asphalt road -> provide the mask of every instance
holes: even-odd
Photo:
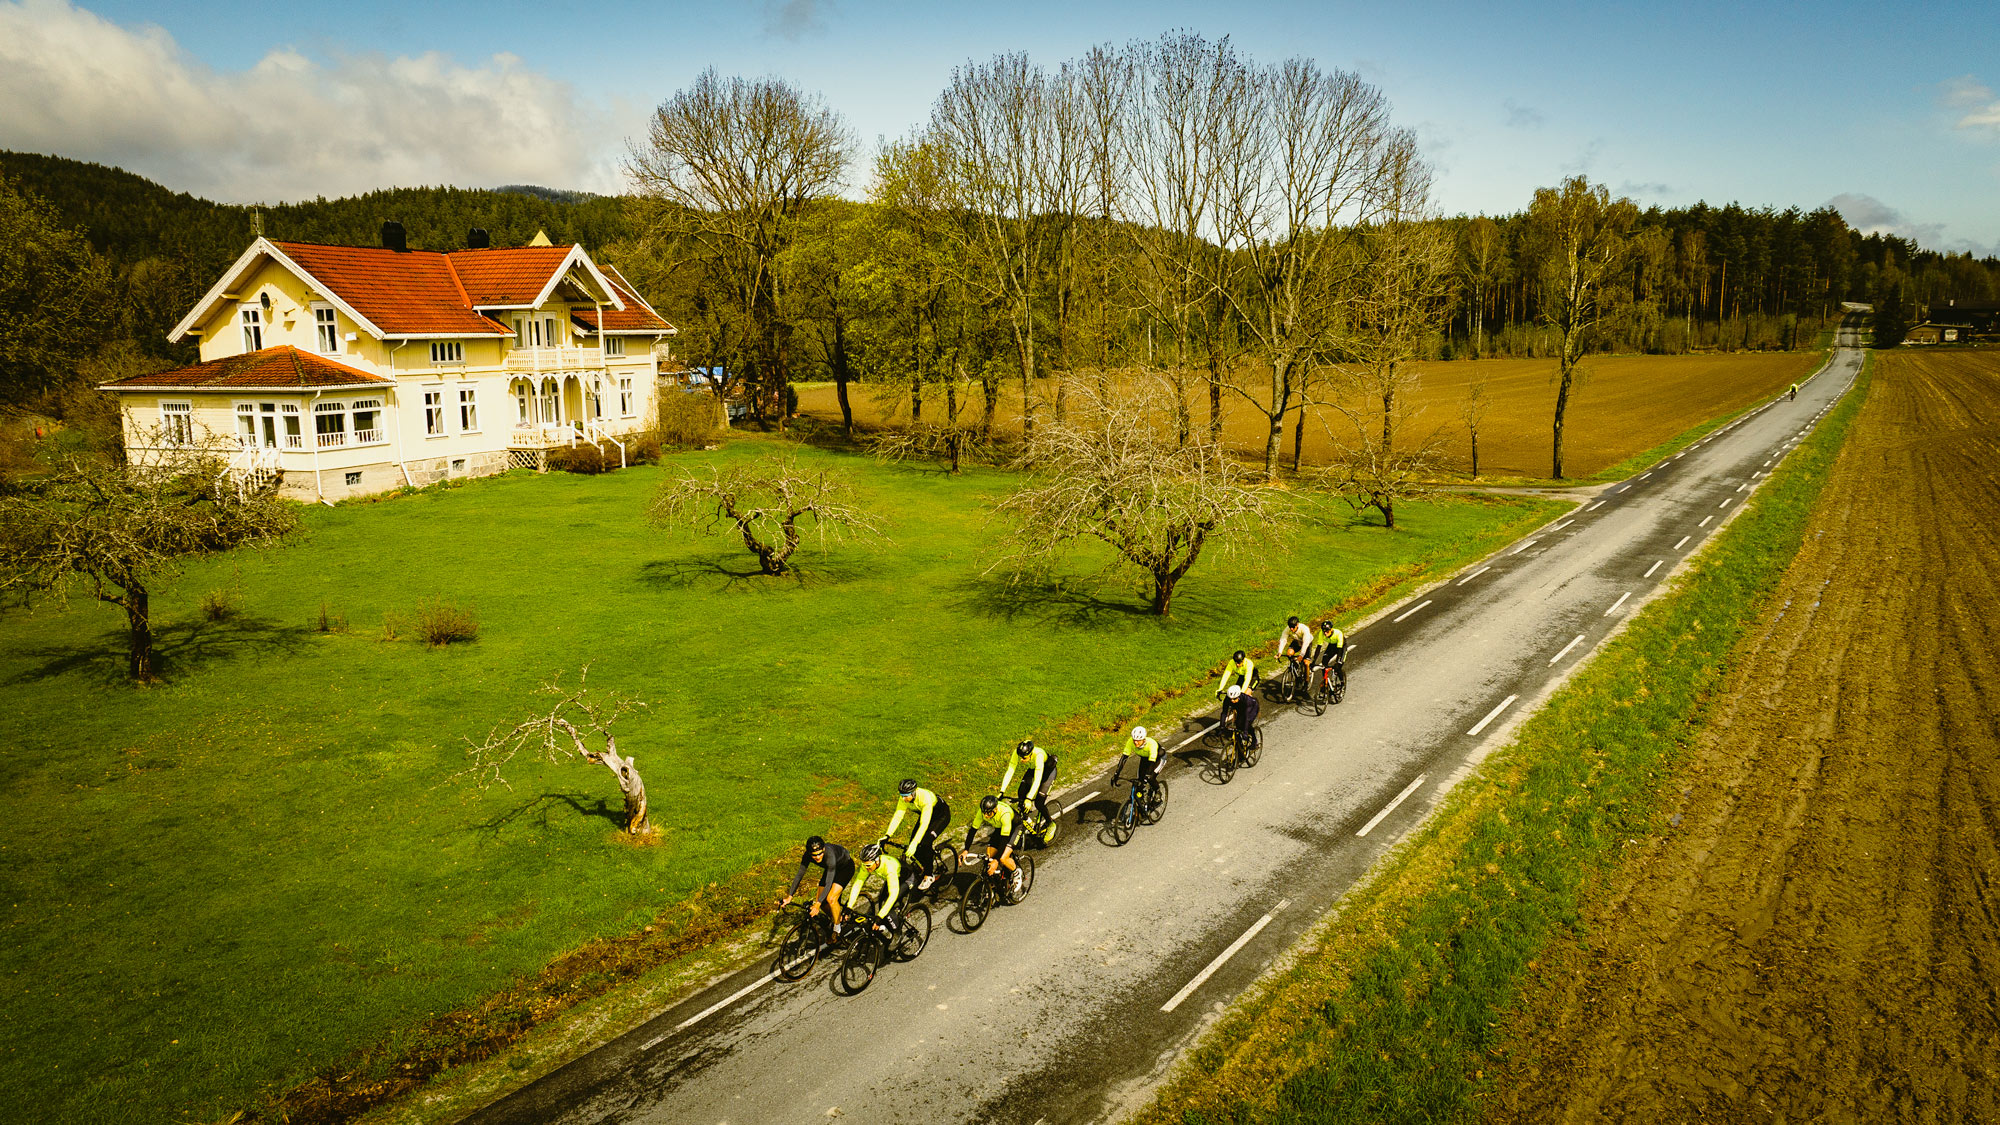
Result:
[[[759,964],[710,985],[618,1040],[470,1115],[468,1123],[820,1123],[839,1117],[865,1122],[1087,1122],[1109,1118],[1141,1100],[1219,1009],[1267,968],[1541,700],[1713,533],[1852,383],[1861,353],[1845,348],[1790,401],[1775,401],[1628,482],[1607,487],[1533,535],[1411,597],[1353,633],[1348,701],[1314,718],[1268,704],[1264,759],[1223,786],[1204,778],[1201,742],[1183,745],[1166,771],[1173,791],[1165,819],[1116,849],[1099,842],[1096,829],[1113,807],[1099,777],[1067,789],[1068,831],[1039,861],[1034,891],[1021,906],[999,908],[976,934],[949,933],[942,924],[919,961],[887,966],[861,995],[836,996],[824,967],[798,984],[771,983]]]

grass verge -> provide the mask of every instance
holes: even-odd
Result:
[[[1669,592],[1652,602],[1471,778],[1456,788],[1436,815],[1380,865],[1367,884],[1352,892],[1297,959],[1236,1006],[1190,1054],[1154,1103],[1136,1117],[1142,1123],[1449,1121],[1472,1116],[1502,1015],[1550,939],[1577,926],[1582,895],[1653,824],[1662,779],[1701,728],[1709,699],[1725,678],[1736,642],[1799,548],[1814,503],[1870,384],[1866,367],[1857,385]]]

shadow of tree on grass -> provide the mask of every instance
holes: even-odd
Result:
[[[498,839],[504,830],[517,824],[529,825],[541,831],[549,828],[551,815],[565,807],[576,816],[604,819],[621,829],[626,826],[622,802],[614,809],[606,798],[574,793],[544,793],[516,805],[472,826],[473,830]]]
[[[154,633],[156,669],[162,679],[170,680],[208,665],[285,655],[307,641],[315,631],[308,626],[282,624],[270,618],[239,616],[223,621],[174,622],[157,626]],[[107,687],[131,683],[127,673],[129,646],[127,630],[121,626],[100,632],[95,638],[71,643],[52,644],[24,650],[31,664],[11,677],[10,683],[39,682],[78,674]]]

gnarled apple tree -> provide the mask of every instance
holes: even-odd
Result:
[[[645,836],[654,831],[648,820],[647,792],[633,757],[620,754],[612,727],[623,717],[648,705],[637,697],[615,692],[597,693],[587,686],[588,665],[580,671],[574,687],[563,686],[559,672],[533,693],[540,699],[531,716],[508,728],[497,727],[479,744],[467,739],[469,764],[453,776],[453,780],[471,780],[483,790],[496,784],[511,789],[504,772],[521,753],[557,765],[574,759],[604,766],[612,773],[623,796],[626,833]]]
[[[688,474],[662,483],[649,508],[649,518],[657,525],[713,535],[733,527],[766,576],[791,573],[791,559],[807,533],[822,544],[849,538],[881,539],[877,518],[854,502],[852,488],[844,476],[829,469],[805,469],[794,454],[777,454],[726,467],[710,466],[707,476]]]

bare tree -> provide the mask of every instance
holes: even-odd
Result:
[[[1482,214],[1473,218],[1464,228],[1462,252],[1462,267],[1469,292],[1472,316],[1470,326],[1474,359],[1485,355],[1484,313],[1493,287],[1504,280],[1507,267],[1506,239],[1498,224]]]
[[[1625,290],[1622,284],[1627,235],[1637,218],[1636,206],[1627,198],[1612,199],[1606,186],[1590,184],[1583,175],[1566,179],[1559,187],[1538,189],[1526,217],[1540,256],[1541,301],[1539,307],[1542,321],[1557,332],[1559,343],[1558,389],[1552,428],[1552,478],[1564,478],[1563,441],[1566,410],[1589,335],[1613,309]]]
[[[790,377],[791,327],[776,265],[793,239],[804,209],[838,190],[855,144],[840,116],[819,100],[778,79],[722,78],[712,67],[660,106],[653,115],[646,144],[632,151],[626,164],[644,202],[650,241],[664,244],[666,256],[678,264],[698,267],[743,323],[742,338],[723,358],[747,369],[756,390],[750,399],[761,422],[763,402],[781,395]]]
[[[139,449],[173,454],[126,465],[73,459],[45,478],[26,482],[0,498],[0,590],[45,591],[64,603],[79,584],[98,600],[123,608],[127,617],[128,673],[134,681],[149,682],[157,678],[151,598],[157,589],[180,574],[186,560],[281,539],[296,527],[296,505],[278,498],[275,476],[244,488],[233,478],[222,438],[205,441],[197,435],[158,435]]]
[[[1490,405],[1484,381],[1479,379],[1469,385],[1466,398],[1461,406],[1461,417],[1467,428],[1470,445],[1470,467],[1472,479],[1477,480],[1479,475],[1479,454],[1478,435],[1480,426]]]
[[[1115,552],[1112,567],[1142,576],[1153,613],[1168,615],[1178,583],[1203,555],[1228,554],[1245,540],[1268,533],[1283,512],[1272,492],[1253,486],[1255,477],[1211,445],[1177,440],[1171,408],[1154,385],[1103,394],[1095,386],[1079,384],[1071,388],[1070,409],[1063,419],[1038,426],[1023,457],[1036,474],[998,506],[1016,523],[1016,551],[994,565],[1011,565],[1017,576],[1048,572],[1081,540],[1100,540]]]
[[[507,729],[495,728],[482,743],[467,741],[469,764],[453,776],[453,780],[473,780],[482,790],[496,784],[512,789],[504,776],[505,768],[524,751],[533,757],[556,765],[576,759],[605,766],[615,777],[624,801],[625,831],[633,835],[651,835],[646,788],[633,757],[621,755],[611,728],[626,715],[648,707],[636,697],[613,692],[599,695],[587,686],[588,664],[579,673],[574,689],[562,685],[560,672],[538,688],[534,694],[554,702],[538,706],[534,715]],[[593,749],[592,739],[602,744]]]
[[[875,517],[852,502],[852,489],[844,477],[828,469],[804,469],[794,454],[777,454],[725,468],[711,466],[707,478],[692,474],[662,483],[649,508],[649,518],[658,525],[713,535],[733,526],[746,548],[758,559],[761,572],[770,576],[790,573],[790,560],[807,532],[801,525],[803,521],[821,544],[848,538],[879,538],[881,534]]]

